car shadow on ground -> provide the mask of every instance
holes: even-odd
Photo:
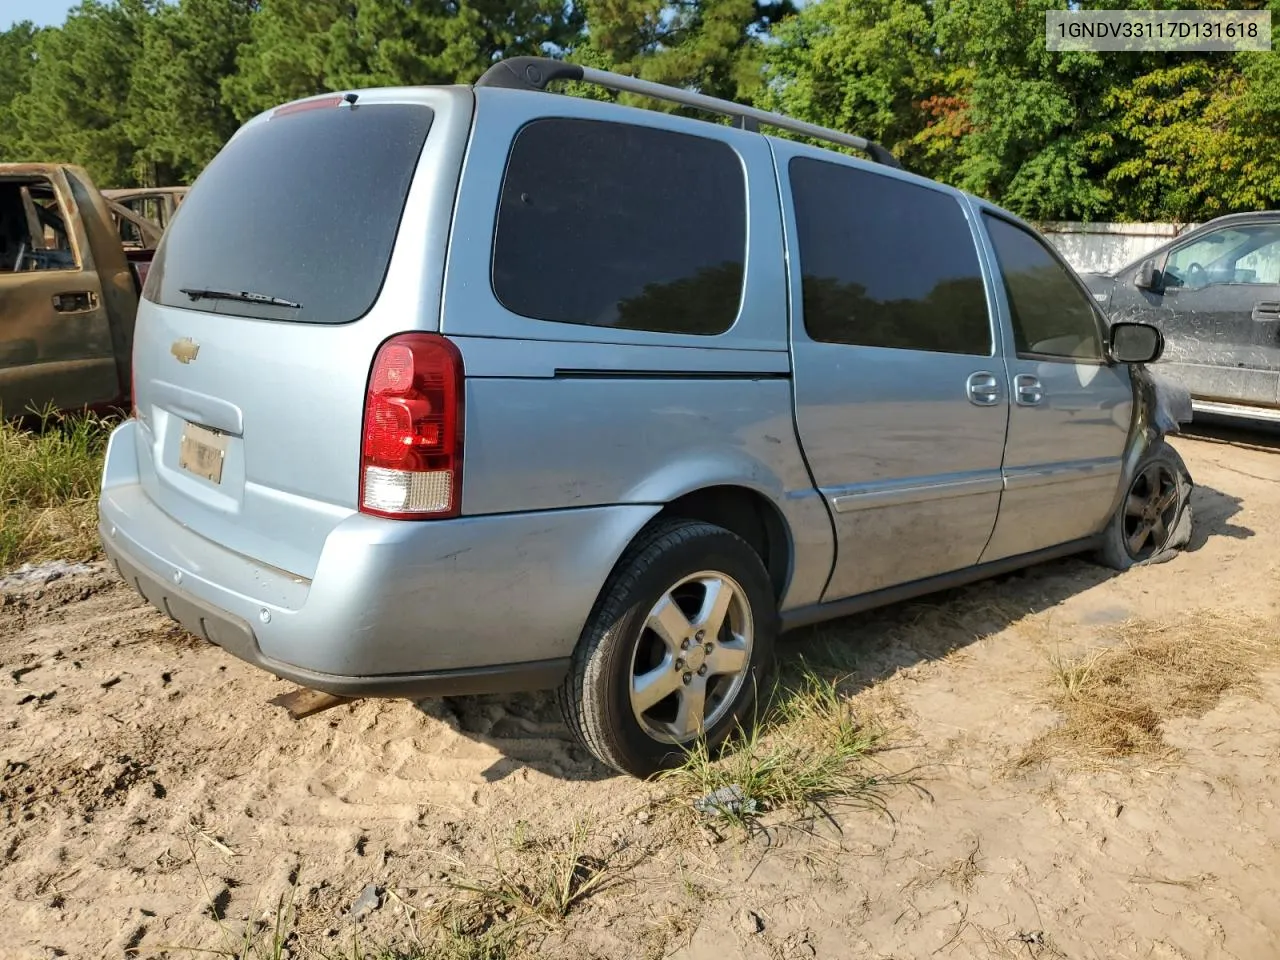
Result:
[[[790,697],[798,663],[803,662],[821,674],[843,676],[842,689],[850,693],[875,685],[902,669],[941,658],[1120,575],[1084,556],[1047,563],[985,581],[791,632],[780,638],[777,649],[781,680],[771,702],[780,706]],[[422,701],[418,708],[468,738],[494,747],[501,755],[484,773],[486,781],[497,782],[527,767],[563,780],[592,782],[617,775],[594,760],[572,737],[562,720],[553,693],[535,693],[512,696],[461,697]],[[1241,499],[1207,486],[1197,486],[1193,492],[1195,523],[1187,550],[1196,551],[1217,537],[1244,539],[1255,533],[1231,521],[1241,511]],[[1096,623],[1119,622],[1132,614],[1119,606],[1093,611],[1090,619]]]
[[[1273,452],[1280,452],[1280,423],[1256,422],[1197,414],[1193,422],[1184,426],[1181,432],[1190,439],[1219,443]]]
[[[1233,523],[1231,518],[1241,511],[1242,499],[1209,486],[1197,485],[1193,491],[1191,500],[1194,513],[1194,521],[1190,540],[1185,549],[1189,552],[1199,551],[1213,538],[1247,539],[1256,535],[1252,529]]]

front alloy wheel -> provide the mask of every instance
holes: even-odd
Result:
[[[1175,450],[1162,439],[1153,445],[1140,462],[1103,533],[1099,559],[1106,565],[1117,570],[1126,570],[1137,565],[1159,563],[1171,558],[1179,548],[1188,545],[1192,534],[1193,510],[1190,500],[1193,484],[1185,464]]]
[[[1172,535],[1178,512],[1180,493],[1178,479],[1170,465],[1157,460],[1146,465],[1133,480],[1124,503],[1122,533],[1126,551],[1132,560],[1139,563],[1164,550]]]

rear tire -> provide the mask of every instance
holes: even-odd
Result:
[[[1148,453],[1140,462],[1119,505],[1106,530],[1100,556],[1101,563],[1121,572],[1136,566],[1160,563],[1172,558],[1190,539],[1193,517],[1190,495],[1193,487],[1189,473],[1180,455],[1162,439]]]
[[[701,735],[714,752],[736,729],[750,727],[758,695],[772,660],[778,620],[771,584],[760,557],[744,540],[722,528],[700,521],[662,520],[645,529],[622,556],[604,587],[576,645],[570,672],[558,693],[568,727],[598,760],[621,772],[643,778],[680,763]]]

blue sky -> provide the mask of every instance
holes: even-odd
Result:
[[[29,20],[39,25],[50,25],[61,24],[65,19],[67,13],[79,0],[0,0],[0,29],[7,29],[17,22]]]

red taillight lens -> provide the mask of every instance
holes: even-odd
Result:
[[[369,377],[364,409],[360,487],[360,512],[399,519],[453,517],[460,511],[464,374],[461,355],[453,343],[438,334],[400,334],[383,343],[376,354]]]

